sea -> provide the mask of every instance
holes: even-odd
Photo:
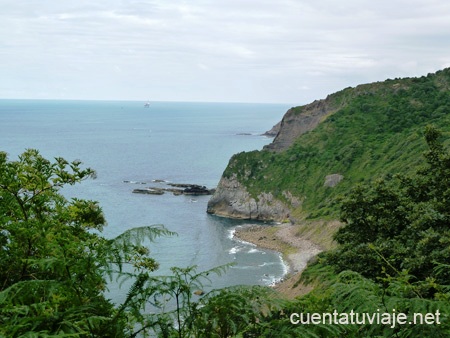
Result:
[[[161,266],[153,274],[168,275],[171,267],[182,267],[197,266],[197,271],[202,271],[226,264],[233,263],[222,276],[212,276],[205,286],[205,290],[236,285],[270,285],[280,280],[288,270],[279,253],[262,249],[232,237],[236,228],[256,223],[251,221],[234,220],[207,214],[206,209],[210,196],[177,196],[167,192],[162,195],[135,194],[132,190],[170,183],[196,184],[215,189],[232,155],[243,151],[259,150],[273,139],[261,135],[279,121],[290,106],[285,104],[170,102],[151,102],[148,108],[143,106],[145,102],[129,101],[28,100],[0,100],[0,151],[7,152],[10,160],[15,160],[26,148],[38,149],[45,158],[62,157],[69,161],[81,159],[84,167],[89,167],[97,171],[97,178],[63,189],[62,193],[68,198],[76,197],[98,201],[108,222],[101,235],[113,239],[126,230],[136,227],[161,224],[178,235],[161,237],[148,244],[152,255]],[[112,280],[109,286],[109,294],[112,300],[119,303],[125,298],[127,288]]]

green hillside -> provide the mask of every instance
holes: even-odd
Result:
[[[432,124],[443,130],[444,134],[448,131],[450,116],[450,68],[423,77],[388,80],[345,89],[327,97],[330,106],[338,107],[337,111],[323,120],[315,129],[302,135],[286,150],[279,152],[266,150],[240,153],[232,157],[224,173],[225,178],[235,173],[240,181],[255,199],[260,192],[270,192],[278,199],[286,201],[282,191],[288,191],[303,202],[300,206],[294,207],[291,215],[295,217],[322,218],[336,218],[338,211],[337,196],[344,193],[357,183],[370,181],[377,177],[410,172],[410,169],[423,161],[422,153],[426,148],[423,136],[425,126]],[[324,186],[325,177],[331,174],[339,174],[344,176],[343,180],[333,188]],[[302,107],[296,107],[294,111],[302,115]]]

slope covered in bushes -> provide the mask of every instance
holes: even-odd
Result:
[[[278,152],[266,149],[261,151],[245,152],[234,155],[224,173],[224,177],[236,176],[239,181],[255,199],[262,192],[271,192],[275,198],[290,204],[283,192],[288,191],[301,201],[300,205],[292,207],[291,216],[315,218],[320,217],[333,218],[337,216],[336,196],[344,193],[357,183],[401,172],[409,172],[411,167],[423,161],[420,155],[425,148],[423,141],[423,132],[426,125],[433,124],[439,127],[448,126],[450,107],[450,69],[445,69],[436,73],[418,78],[395,79],[345,89],[326,98],[328,106],[335,108],[332,113],[324,116],[322,121],[312,130],[301,135],[286,149]],[[324,185],[326,175],[338,174],[345,178],[333,188]],[[303,107],[291,108],[291,113],[302,114]]]

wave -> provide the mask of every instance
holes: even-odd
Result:
[[[124,180],[123,183],[132,184],[147,184],[146,182],[138,181],[128,180]]]
[[[256,270],[260,268],[258,265],[233,265],[232,267],[231,265],[231,269],[248,270]]]
[[[267,253],[263,251],[255,248],[250,248],[252,249],[248,250],[248,253],[259,253],[263,254]]]
[[[266,274],[261,278],[261,282],[268,286],[274,286],[281,281],[282,281],[283,278],[281,277],[277,277],[273,275],[266,275]]]
[[[242,252],[248,254],[252,254],[257,253],[263,255],[267,254],[266,253],[266,251],[257,248],[253,246],[250,247],[249,242],[247,245],[247,242],[243,242],[239,244],[241,245],[237,245],[231,248],[228,252],[230,255],[235,254],[239,252]]]
[[[289,273],[290,268],[289,264],[284,260],[282,255],[280,252],[279,257],[280,261],[283,268],[283,274],[282,274],[283,276],[287,275],[288,271]]]
[[[257,245],[253,243],[245,241],[236,237],[234,237],[235,230],[233,230],[232,237],[228,237],[231,239],[232,239],[237,242],[244,244],[248,246],[255,247],[257,247]]]
[[[239,247],[235,246],[237,247],[233,247],[229,250],[229,254],[236,254],[236,253],[241,251],[242,249],[242,247]]]
[[[230,239],[234,239],[234,234],[235,236],[236,229],[230,229],[232,230],[228,230],[228,235],[226,236]]]

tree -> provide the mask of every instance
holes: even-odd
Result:
[[[42,157],[38,151],[30,149],[25,151],[16,161],[9,161],[6,153],[0,151],[0,337],[140,337],[144,336],[175,337],[226,337],[234,335],[258,336],[270,323],[265,319],[280,312],[280,303],[268,287],[239,287],[203,292],[205,284],[209,282],[212,274],[221,275],[228,266],[220,266],[206,271],[198,272],[196,266],[184,268],[173,267],[169,276],[155,276],[158,264],[150,255],[147,243],[157,236],[174,234],[160,225],[146,226],[130,229],[113,239],[106,239],[100,235],[106,222],[98,202],[79,199],[66,199],[59,191],[66,185],[73,185],[89,178],[95,178],[95,172],[90,168],[82,169],[80,161],[69,162],[62,158],[57,158],[52,162]],[[108,278],[120,282],[132,280],[124,303],[115,306],[105,297]]]
[[[37,150],[30,149],[20,155],[18,161],[9,161],[5,152],[0,152],[0,336],[15,337],[33,333],[45,336],[71,336],[122,337],[127,325],[127,314],[121,308],[117,309],[105,298],[106,278],[117,272],[123,278],[135,278],[137,284],[140,275],[154,271],[158,265],[149,255],[149,250],[141,243],[146,239],[171,233],[161,226],[144,227],[130,230],[110,241],[99,235],[106,222],[98,202],[78,199],[67,200],[58,192],[63,186],[76,184],[88,178],[96,178],[93,169],[81,169],[81,161],[70,162],[58,157],[53,163],[42,157]],[[128,263],[135,269],[126,273],[122,267]]]
[[[213,290],[200,301],[200,306],[195,316],[196,337],[213,337],[222,338],[233,337],[241,335],[245,337],[261,336],[260,332],[266,319],[281,312],[282,307],[286,302],[281,300],[276,292],[270,288],[259,286],[235,286],[217,290]]]
[[[435,274],[435,269],[437,265],[446,263],[450,254],[450,155],[445,149],[441,141],[442,136],[440,131],[430,126],[425,129],[425,138],[429,149],[424,155],[426,163],[411,176],[397,175],[392,178],[379,179],[371,185],[357,186],[342,202],[341,217],[345,225],[337,233],[335,238],[340,245],[337,250],[328,255],[328,260],[340,271],[350,269],[370,278],[384,277],[386,273],[395,275],[404,270],[419,280],[434,278],[440,283],[448,283],[450,277],[448,273]]]

